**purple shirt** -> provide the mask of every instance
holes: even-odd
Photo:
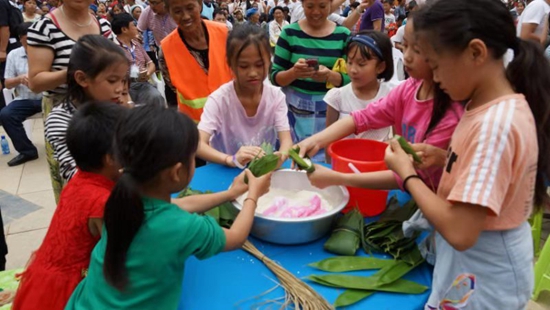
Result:
[[[360,30],[374,30],[373,22],[377,20],[381,20],[381,30],[379,31],[384,31],[385,27],[384,18],[385,17],[384,12],[383,6],[379,0],[377,0],[367,9],[366,9],[361,18]]]

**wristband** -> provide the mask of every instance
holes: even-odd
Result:
[[[239,162],[236,157],[236,155],[233,155],[232,160],[236,167],[240,169],[245,169],[246,166],[243,165],[239,163]]]
[[[422,180],[420,176],[418,175],[414,174],[412,175],[411,175],[405,178],[403,182],[403,188],[404,188],[406,192],[410,194],[410,193],[407,188],[406,185],[409,180],[415,178],[421,180]]]

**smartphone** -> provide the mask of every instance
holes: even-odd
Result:
[[[319,64],[318,59],[306,59],[306,64],[307,62],[308,66],[313,68],[317,71],[319,68]]]

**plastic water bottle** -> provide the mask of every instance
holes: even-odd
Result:
[[[2,149],[2,153],[5,155],[10,154],[10,150],[8,142],[5,136],[3,134],[0,139],[0,144]]]

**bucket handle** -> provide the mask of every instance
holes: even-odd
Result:
[[[358,170],[356,166],[352,163],[350,163],[352,162],[348,163],[348,167],[356,174],[361,174],[361,171]]]

